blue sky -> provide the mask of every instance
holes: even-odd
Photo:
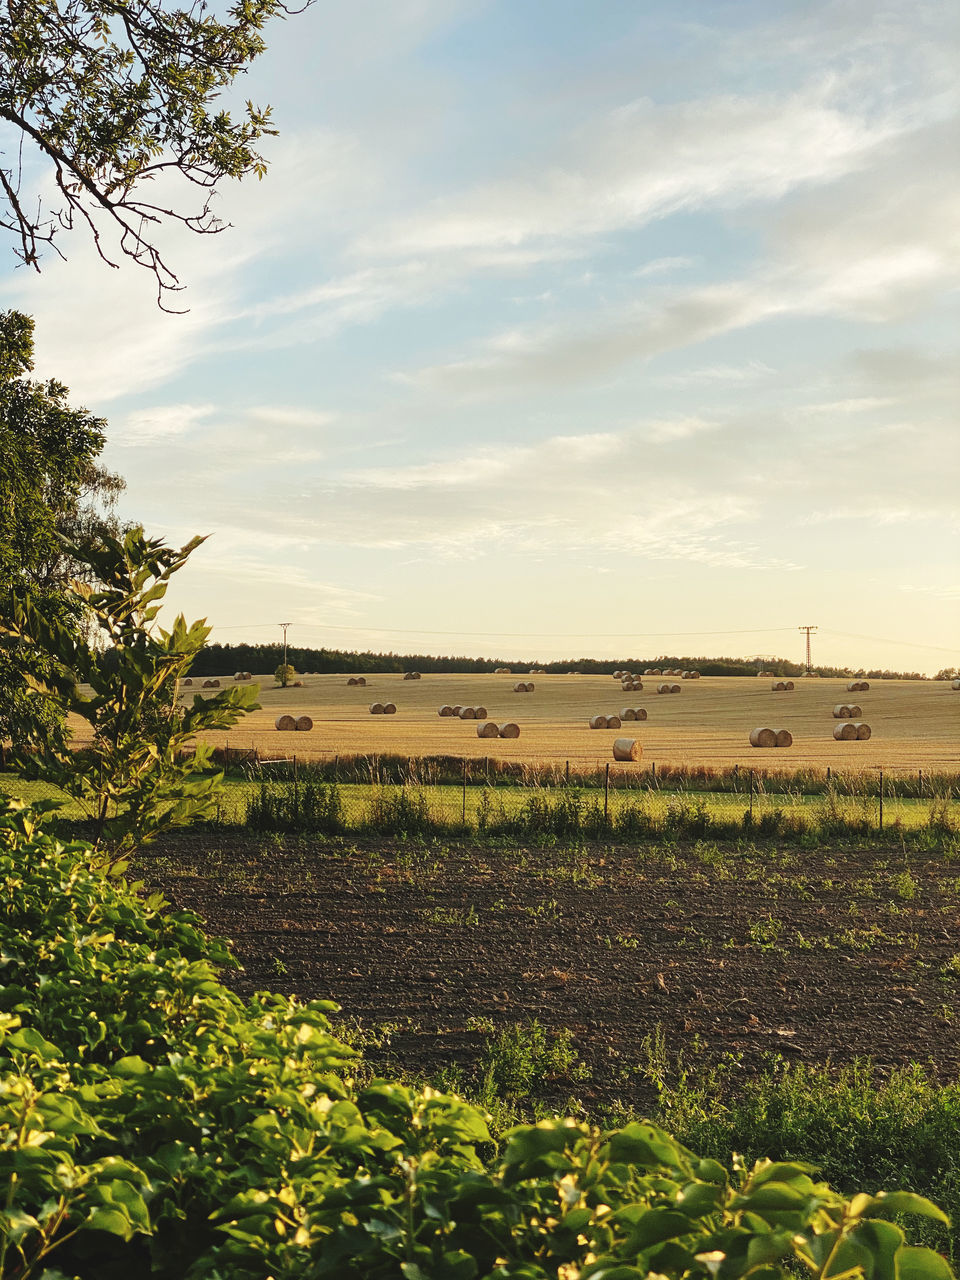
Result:
[[[269,176],[224,190],[219,205],[234,227],[217,238],[169,236],[169,251],[187,285],[187,316],[159,315],[144,273],[103,268],[76,235],[39,278],[10,270],[2,302],[36,315],[39,375],[59,377],[111,426],[106,461],[128,478],[122,513],[174,541],[212,533],[170,595],[190,616],[208,616],[219,640],[272,640],[282,619],[299,644],[547,658],[581,655],[803,653],[799,624],[818,624],[814,656],[826,663],[933,670],[959,662],[957,284],[960,273],[956,11],[943,3],[645,3],[452,0],[326,0],[268,31],[269,50],[244,79],[241,96],[272,104],[281,136],[268,142]]]

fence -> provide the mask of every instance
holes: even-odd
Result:
[[[883,769],[839,775],[831,770],[767,773],[753,769],[671,769],[610,765],[585,772],[571,772],[569,765],[541,767],[456,757],[410,760],[400,757],[334,757],[328,760],[261,759],[251,753],[235,758],[222,758],[231,779],[219,810],[219,820],[265,830],[392,833],[463,832],[529,836],[539,834],[628,837],[682,832],[698,835],[754,832],[767,834],[836,833],[932,829],[949,832],[960,828],[960,775],[889,772]]]

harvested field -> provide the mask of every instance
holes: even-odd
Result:
[[[522,731],[520,739],[498,742],[498,758],[531,761],[569,761],[576,768],[609,760],[614,731],[590,731],[588,721],[602,706],[614,711],[610,676],[539,675],[535,691],[520,698],[512,691],[516,680],[504,675],[424,675],[420,681],[405,682],[402,673],[368,675],[366,688],[348,687],[343,674],[305,676],[302,690],[275,688],[271,676],[256,677],[263,706],[228,734],[209,735],[212,742],[269,752],[277,751],[275,720],[281,712],[312,717],[314,730],[297,745],[298,754],[324,756],[339,754],[490,755],[490,747],[476,737],[475,725],[436,714],[442,705],[483,705],[492,721],[516,720]],[[788,702],[754,677],[705,677],[685,685],[682,697],[641,696],[650,717],[638,731],[646,764],[756,765],[757,753],[748,746],[749,731],[774,717],[793,734],[793,745],[776,753],[778,767],[815,766],[840,768],[955,769],[960,765],[960,702],[946,681],[874,681],[862,698],[862,717],[872,726],[871,740],[853,744],[833,741],[833,705],[846,701],[846,679],[798,680]],[[396,716],[371,716],[368,708],[373,700],[398,704]]]

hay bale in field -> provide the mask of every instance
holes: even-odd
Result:
[[[863,722],[853,722],[853,726],[856,730],[856,736],[858,741],[863,741],[867,740],[871,737],[872,731],[870,726]]]
[[[613,744],[613,756],[616,761],[631,762],[636,761],[642,756],[642,745],[636,740],[625,738],[617,738]]]
[[[526,686],[526,692],[533,692],[535,689],[535,682],[528,682]]]
[[[625,673],[620,670],[613,672],[613,678],[616,679],[621,680],[625,678]]]
[[[209,679],[203,681],[202,688],[207,689],[214,687],[213,685],[213,681]]]
[[[494,674],[503,675],[507,675],[511,674],[511,669],[508,667],[499,667],[494,670]]]
[[[845,704],[835,704],[833,708],[833,718],[838,719],[850,717],[850,707]]]
[[[383,714],[396,714],[397,710],[396,704],[389,702],[383,705]]]
[[[862,708],[858,705],[854,704],[852,705],[848,705],[848,714],[851,719],[856,719],[862,715]]]
[[[507,739],[519,738],[520,734],[520,729],[518,725],[511,722],[507,722],[498,726],[499,737]]]
[[[518,693],[526,692],[526,684],[523,682],[518,682],[514,684],[513,692]]]
[[[632,708],[623,708],[620,713],[620,717],[621,721],[636,721],[636,711]]]
[[[785,691],[795,691],[795,683],[789,680],[785,682]]]
[[[294,717],[288,714],[282,714],[276,718],[275,723],[276,730],[281,731],[294,731],[296,728],[296,721]]]
[[[643,708],[635,708],[635,719],[638,721],[643,721],[647,720],[647,711]]]
[[[475,708],[468,706],[462,706],[459,713],[459,718],[464,719],[476,719],[476,713]]]
[[[347,686],[356,686],[357,682],[356,678],[351,676],[347,681]]]
[[[499,736],[499,727],[495,722],[489,721],[483,721],[477,723],[476,731],[479,738],[494,738]]]
[[[854,723],[847,721],[846,723],[834,725],[833,736],[836,741],[849,741],[857,739],[857,730]]]
[[[378,702],[369,705],[369,712],[373,715],[380,715],[384,714],[384,704]]]
[[[479,720],[486,719],[488,713],[486,708],[482,706],[478,706],[474,708],[475,718]]]
[[[619,716],[615,715],[611,715],[606,718],[606,728],[619,729],[621,726],[621,720]]]
[[[438,709],[438,715],[441,717],[450,717],[454,715],[454,710],[452,706],[445,704]]]
[[[292,687],[297,688],[303,688],[303,680],[298,680],[294,682]]]
[[[670,693],[670,684],[662,683],[657,686],[657,693],[661,695]]]
[[[851,681],[846,686],[846,692],[859,692],[861,689],[861,683],[858,681]]]
[[[190,687],[194,684],[192,678],[186,677],[181,683],[183,687]]]
[[[695,680],[701,678],[701,673],[697,670],[690,670],[682,673],[682,679]]]
[[[252,680],[253,677],[251,672],[247,671],[243,673],[245,680]]]
[[[314,722],[309,715],[304,714],[296,718],[295,729],[298,731],[304,732],[312,730]]]
[[[749,735],[749,739],[751,746],[761,748],[768,748],[777,746],[777,733],[773,729],[766,727],[759,727],[752,730]]]
[[[233,678],[236,683],[244,679],[244,674],[239,671],[235,673]]]
[[[406,672],[403,676],[404,680],[417,680],[421,679],[421,673],[417,671]]]
[[[785,691],[785,683],[782,681],[777,681],[772,684],[771,689],[775,692],[780,692]]]
[[[358,687],[365,687],[367,682],[364,676],[357,677],[355,682]]]
[[[681,686],[678,684],[671,684],[669,692],[675,694],[679,694],[681,691]]]
[[[601,729],[606,728],[606,717],[603,715],[595,715],[589,719],[589,727],[592,729]]]
[[[952,691],[960,691],[960,679],[953,679],[950,686]]]
[[[785,747],[790,747],[793,742],[792,734],[787,729],[781,729],[776,732],[776,747],[780,748]]]

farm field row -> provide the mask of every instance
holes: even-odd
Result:
[[[625,693],[611,676],[533,675],[533,693],[513,693],[518,677],[486,674],[438,674],[411,681],[392,673],[368,676],[366,687],[348,686],[345,675],[303,676],[303,688],[275,688],[272,676],[256,676],[262,707],[228,733],[208,735],[213,744],[254,749],[265,755],[297,755],[301,758],[385,754],[414,757],[444,755],[536,762],[570,762],[573,769],[592,767],[611,759],[613,738],[626,735],[642,742],[644,764],[731,766],[736,764],[757,768],[831,767],[835,769],[955,769],[960,763],[960,695],[947,682],[877,681],[865,693],[847,693],[844,679],[798,679],[793,692],[774,693],[769,678],[712,677],[680,682],[680,694],[657,695],[657,677],[647,678],[643,692]],[[474,721],[437,716],[442,704],[483,705],[492,721],[518,723],[522,734],[517,740],[479,740]],[[873,733],[869,741],[838,742],[833,739],[835,703],[857,703]],[[750,730],[759,726],[790,729],[794,745],[784,749],[753,749],[747,740]],[[587,722],[593,714],[617,714],[625,707],[645,707],[648,720],[625,723],[621,730],[591,730]],[[306,733],[277,733],[275,719],[284,712],[312,717],[314,728]],[[375,701],[396,703],[396,715],[370,715],[369,706]]]

